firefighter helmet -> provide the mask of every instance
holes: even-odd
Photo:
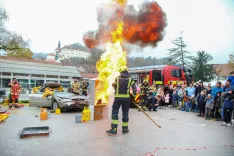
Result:
[[[120,68],[120,72],[127,71],[127,69],[128,71],[127,66],[121,66]]]

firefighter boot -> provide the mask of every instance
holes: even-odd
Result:
[[[116,135],[117,133],[117,128],[111,128],[111,129],[106,131],[106,133],[112,135]]]
[[[128,127],[123,127],[122,130],[122,134],[125,134],[129,132],[129,131]]]

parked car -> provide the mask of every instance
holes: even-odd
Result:
[[[79,108],[83,109],[86,106],[88,106],[89,102],[87,97],[81,95],[77,95],[73,93],[62,91],[63,92],[56,91],[56,88],[60,87],[62,85],[59,83],[47,83],[42,87],[34,94],[30,94],[29,97],[29,106],[34,106],[47,107],[53,109],[51,110],[56,110],[56,108],[61,108],[62,111],[65,111],[70,108]],[[54,90],[54,94],[52,95],[50,95],[44,98],[42,96],[46,88],[50,88]]]
[[[2,97],[6,95],[6,90],[4,88],[0,88],[0,97]]]

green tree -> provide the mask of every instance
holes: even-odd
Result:
[[[5,23],[8,19],[8,16],[6,10],[0,6],[0,50],[2,50],[6,51],[7,55],[8,56],[21,57],[28,58],[32,58],[33,55],[30,49],[29,48],[29,41],[27,41],[23,40],[22,36],[14,32],[8,31],[5,25]]]
[[[213,79],[215,78],[215,68],[214,70],[213,65],[207,63],[212,60],[213,60],[213,58],[210,54],[205,52],[206,51],[198,51],[197,54],[197,56],[193,58],[193,62],[192,64],[193,68],[192,68],[194,73],[194,77],[195,81],[201,80],[207,82],[208,82]]]
[[[168,56],[169,54],[169,59],[167,60],[169,60],[168,64],[173,64],[171,63],[177,62],[175,63],[183,66],[187,66],[189,64],[188,60],[193,58],[191,56],[187,56],[191,53],[189,52],[185,50],[184,50],[187,46],[184,42],[182,34],[184,32],[181,32],[181,36],[172,41],[172,44],[176,45],[175,46],[174,48],[168,49],[169,53]]]
[[[228,64],[230,69],[234,70],[234,55],[232,53],[231,55],[230,53],[229,58]]]

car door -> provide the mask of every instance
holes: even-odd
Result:
[[[51,106],[51,102],[52,96],[49,96],[45,98],[42,97],[43,93],[42,92],[38,92],[34,94],[30,94],[29,97],[29,106],[36,106],[45,107],[49,107]]]

